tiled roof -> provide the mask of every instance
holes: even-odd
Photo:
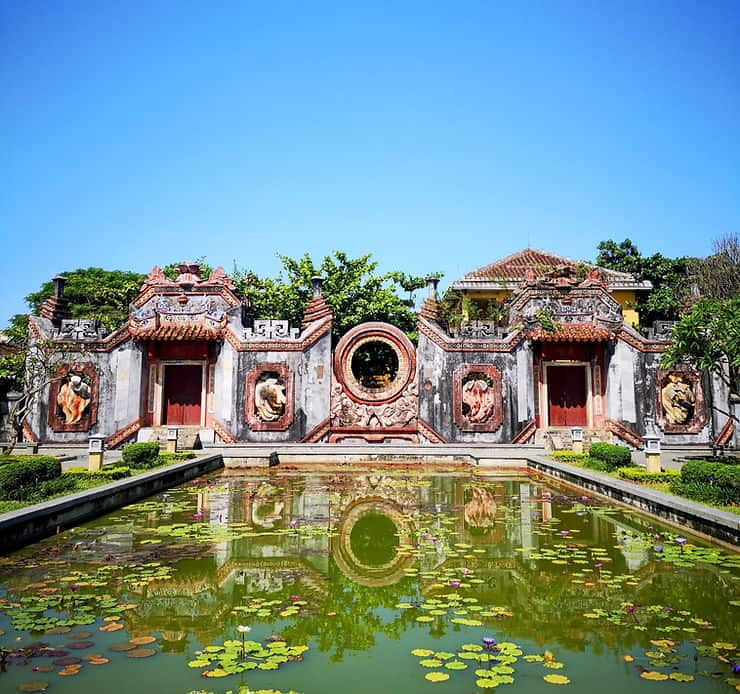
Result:
[[[147,328],[139,330],[133,329],[131,331],[135,340],[165,340],[169,341],[200,340],[222,340],[224,336],[222,330],[218,330],[207,327],[198,323],[180,325],[164,324],[157,327]]]
[[[468,273],[451,285],[458,289],[478,287],[483,288],[483,285],[511,286],[524,281],[526,273],[530,270],[539,278],[560,267],[576,268],[585,266],[588,270],[596,268],[603,279],[610,287],[649,288],[645,283],[639,282],[630,274],[603,268],[562,256],[531,248],[527,248],[495,262],[472,271]]]
[[[610,341],[615,338],[615,334],[610,330],[596,326],[592,324],[561,324],[557,330],[548,332],[541,327],[536,328],[529,332],[528,337],[531,340],[537,342],[570,342],[574,341],[587,342],[595,342]]]

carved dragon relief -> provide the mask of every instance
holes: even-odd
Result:
[[[418,402],[418,384],[414,381],[405,388],[401,396],[392,402],[375,405],[357,403],[349,397],[340,383],[334,382],[332,386],[331,409],[331,417],[333,426],[367,428],[394,428],[415,426],[417,422]]]

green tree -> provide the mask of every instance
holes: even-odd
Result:
[[[740,240],[737,234],[727,234],[713,241],[713,254],[704,259],[691,261],[690,266],[690,275],[695,288],[699,296],[703,298],[720,300],[733,298],[740,295]]]
[[[413,337],[415,333],[416,317],[408,300],[401,299],[396,292],[399,287],[410,294],[425,284],[422,278],[409,276],[397,272],[377,273],[377,264],[368,253],[355,259],[340,251],[336,251],[316,265],[307,253],[298,259],[280,255],[284,273],[272,278],[262,278],[252,271],[235,269],[233,277],[238,292],[249,300],[248,315],[254,319],[286,319],[296,326],[300,323],[306,305],[311,298],[311,278],[317,275],[323,276],[322,292],[334,315],[334,336],[338,339],[352,327],[366,321],[382,321],[394,325]]]
[[[107,270],[91,267],[84,269],[78,269],[62,273],[66,280],[64,295],[69,302],[73,317],[99,320],[104,329],[112,330],[120,326],[128,319],[129,305],[136,296],[146,278],[143,274],[119,270]],[[54,295],[54,283],[48,280],[38,291],[27,295],[26,300],[33,314],[37,314],[45,300]]]
[[[689,259],[685,257],[669,258],[657,253],[650,256],[643,256],[629,238],[619,243],[609,240],[600,242],[597,247],[598,251],[596,262],[598,266],[634,275],[637,280],[649,280],[653,285],[653,290],[648,293],[639,293],[637,303],[637,308],[642,324],[648,324],[657,319],[675,320],[679,317],[688,294],[687,274]]]
[[[740,394],[740,295],[733,298],[721,300],[703,299],[694,304],[690,312],[682,317],[674,326],[671,335],[671,343],[662,358],[661,364],[662,368],[669,368],[680,362],[688,363],[695,367],[715,374],[726,384],[732,393]],[[731,414],[720,407],[715,407],[726,414]]]
[[[205,257],[201,257],[194,261],[188,261],[190,260],[174,262],[164,266],[162,271],[166,278],[173,281],[176,280],[179,274],[179,268],[181,264],[194,262],[200,266],[201,274],[201,279],[207,279],[212,272],[214,268],[205,261]]]

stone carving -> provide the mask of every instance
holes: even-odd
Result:
[[[495,431],[501,426],[503,415],[503,407],[501,391],[501,373],[496,367],[490,364],[463,364],[456,368],[453,374],[454,419],[457,426],[463,431]]]
[[[462,388],[463,410],[463,415],[471,422],[484,422],[492,415],[495,403],[494,398],[495,396],[493,387],[483,378],[476,378],[477,374],[472,374],[464,383]]]
[[[415,382],[411,383],[404,391],[401,396],[392,402],[377,405],[361,404],[350,398],[340,383],[335,382],[332,387],[331,410],[332,422],[333,426],[367,428],[399,428],[412,426],[416,424],[418,404],[418,388]]]
[[[285,385],[279,382],[277,378],[269,377],[257,382],[255,386],[255,393],[254,397],[256,414],[262,422],[270,422],[278,420],[285,412],[286,401],[287,403]]]
[[[60,388],[57,397],[57,403],[61,409],[64,418],[63,423],[67,425],[78,423],[89,405],[91,400],[91,390],[88,384],[83,381],[81,376],[73,373],[67,375],[64,383]]]
[[[57,338],[72,340],[85,340],[96,339],[102,336],[98,321],[87,319],[66,319],[61,321],[61,327],[57,334]]]
[[[244,330],[244,340],[273,340],[298,339],[299,330],[296,328],[291,328],[287,320],[254,320],[254,328],[248,328]]]
[[[453,331],[453,335],[464,338],[475,339],[494,339],[497,335],[497,327],[495,321],[473,320],[461,322],[459,329]]]
[[[247,375],[246,386],[245,421],[252,431],[285,431],[293,423],[294,415],[294,375],[286,363],[270,363],[262,362]]]
[[[90,430],[97,421],[98,387],[98,372],[92,363],[63,364],[57,373],[58,377],[51,383],[49,395],[48,422],[51,429],[56,432],[85,432]]]
[[[671,373],[661,390],[661,401],[666,419],[670,424],[679,425],[688,424],[695,414],[696,398],[691,385],[681,373]]]

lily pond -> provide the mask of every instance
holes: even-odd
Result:
[[[377,467],[359,472],[320,470],[221,471],[32,545],[0,560],[0,691],[74,692],[299,692],[406,693],[510,691],[545,692],[562,685],[574,692],[670,691],[727,692],[740,688],[740,555],[708,544],[648,518],[537,477],[486,474],[479,471]]]

